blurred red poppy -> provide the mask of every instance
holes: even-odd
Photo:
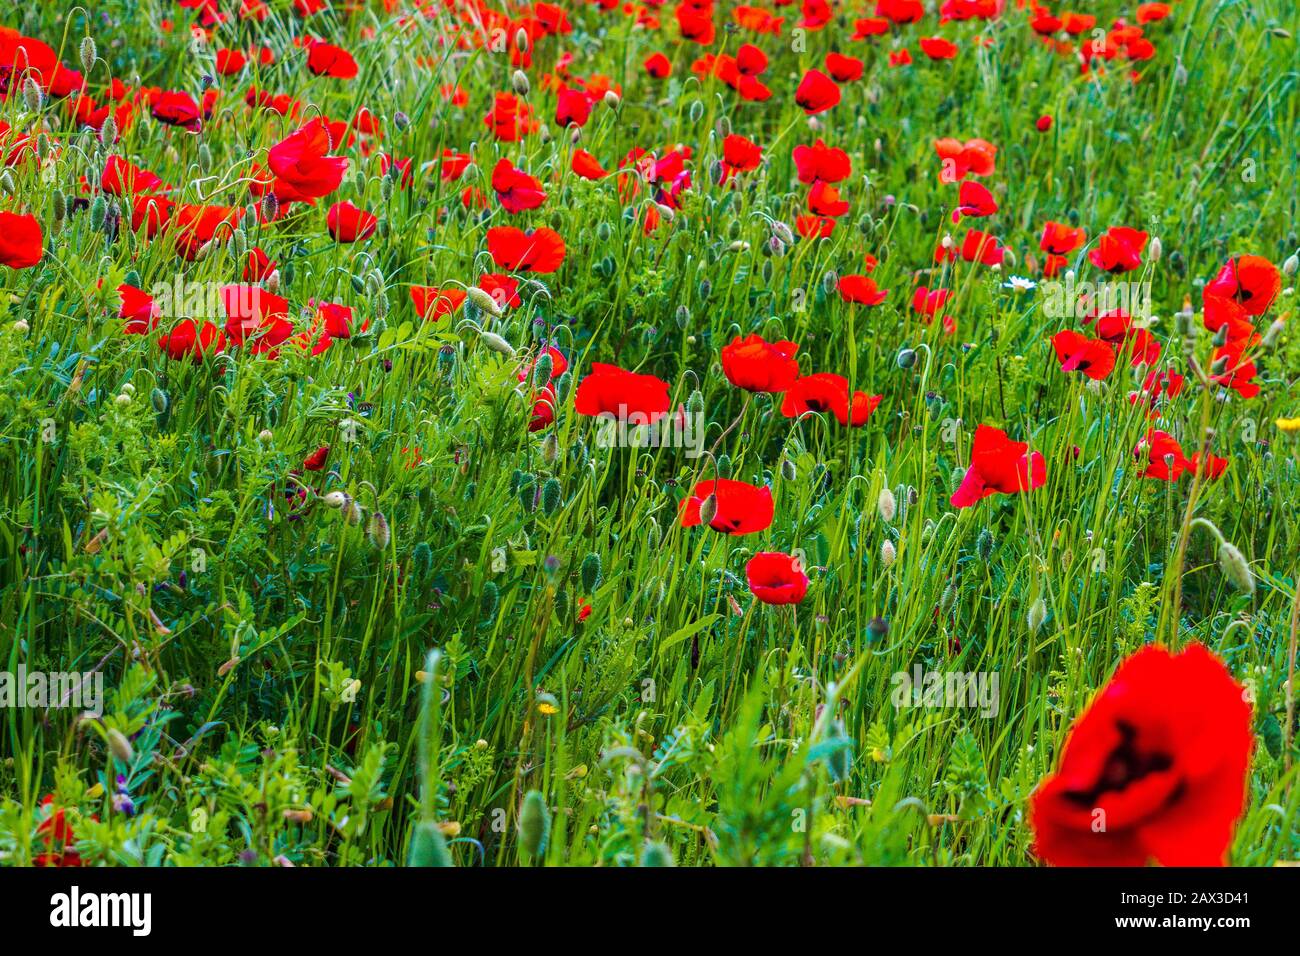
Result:
[[[799,604],[805,596],[810,582],[797,557],[778,552],[757,552],[746,564],[745,570],[747,582],[752,593],[761,602],[774,605]]]
[[[1045,461],[1040,452],[1029,453],[1028,444],[1011,440],[1002,430],[982,424],[976,428],[971,455],[971,461],[956,492],[951,497],[950,502],[955,509],[969,507],[994,494],[1011,494],[1029,491],[1043,486],[1046,481]]]
[[[1127,658],[1071,727],[1056,771],[1045,778],[1029,800],[1029,821],[1034,833],[1034,853],[1047,863],[1064,866],[1143,866],[1152,861],[1165,866],[1223,866],[1246,801],[1246,779],[1253,747],[1252,718],[1246,692],[1220,660],[1199,644],[1192,644],[1177,655],[1162,647],[1148,646]]]
[[[681,505],[680,520],[682,528],[701,525],[701,507],[708,498],[714,497],[715,510],[709,525],[712,530],[735,536],[761,532],[770,526],[774,517],[774,502],[770,488],[765,485],[760,487],[732,479],[718,479],[698,483]]]

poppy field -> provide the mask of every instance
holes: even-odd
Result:
[[[1296,335],[1299,13],[1289,0],[582,0],[112,0],[8,5],[0,34],[0,863],[16,866],[1277,866],[1300,861],[1300,794],[1294,673],[1300,629],[1300,336]]]

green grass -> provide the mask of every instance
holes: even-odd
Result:
[[[195,197],[241,205],[250,163],[297,124],[243,105],[249,82],[347,119],[363,104],[383,118],[385,150],[428,164],[448,147],[475,152],[476,166],[457,184],[419,172],[411,189],[392,189],[355,148],[343,151],[362,172],[316,208],[243,234],[281,264],[281,296],[353,305],[371,330],[316,357],[231,355],[196,365],[166,361],[153,336],[122,336],[114,288],[133,270],[140,282],[236,282],[242,265],[224,245],[193,265],[126,230],[112,243],[91,208],[56,220],[54,193],[81,196],[80,176],[96,181],[107,149],[48,100],[34,117],[17,94],[0,103],[0,118],[24,131],[46,123],[47,159],[8,170],[2,209],[35,212],[47,234],[41,265],[0,275],[0,669],[100,670],[109,690],[103,726],[67,710],[11,709],[0,714],[0,862],[31,863],[45,793],[68,809],[88,863],[403,865],[420,818],[445,825],[414,855],[467,865],[629,865],[670,855],[677,864],[1033,865],[1024,800],[1055,761],[1069,725],[1126,654],[1149,642],[1208,644],[1255,693],[1257,745],[1231,862],[1261,866],[1300,857],[1300,793],[1284,688],[1296,632],[1298,444],[1273,421],[1299,415],[1300,342],[1290,326],[1260,359],[1260,397],[1224,401],[1192,380],[1156,423],[1194,450],[1211,426],[1213,449],[1232,463],[1217,483],[1143,479],[1131,453],[1150,425],[1122,366],[1098,389],[1060,372],[1047,339],[1064,324],[1002,282],[1026,274],[1045,220],[1147,228],[1165,251],[1131,278],[1150,282],[1165,359],[1210,361],[1211,334],[1173,317],[1230,255],[1258,254],[1280,263],[1297,252],[1297,13],[1293,3],[1187,0],[1146,30],[1158,49],[1134,85],[1119,61],[1089,76],[1039,42],[1013,8],[998,22],[904,28],[914,66],[889,69],[886,43],[849,42],[850,26],[809,33],[804,51],[781,39],[719,30],[715,52],[754,39],[769,53],[770,102],[755,105],[688,70],[701,48],[679,43],[668,6],[662,34],[586,3],[569,10],[575,33],[538,42],[529,98],[545,122],[555,108],[541,81],[563,49],[576,51],[573,74],[603,73],[623,90],[618,108],[597,104],[579,143],[611,170],[632,149],[692,145],[692,185],[675,217],[644,237],[645,189],[626,210],[613,176],[594,184],[570,173],[568,133],[496,144],[481,122],[493,91],[511,89],[507,55],[437,49],[429,28],[405,29],[379,5],[310,26],[353,52],[362,70],[353,82],[312,77],[289,39],[304,27],[279,1],[267,23],[224,34],[226,46],[272,45],[282,62],[256,77],[222,78],[218,114],[197,137],[139,116],[114,149]],[[531,405],[517,387],[520,362],[488,347],[462,315],[421,323],[406,287],[471,283],[491,266],[484,232],[502,224],[554,227],[569,246],[561,271],[520,285],[524,304],[498,320],[470,312],[526,356],[548,335],[569,355],[552,439],[525,430]],[[52,44],[71,65],[87,32],[100,53],[89,78],[197,91],[210,54],[189,52],[183,30],[192,13],[165,2],[106,2],[78,8],[34,4],[17,27]],[[573,413],[572,393],[594,360],[665,378],[678,402],[703,401],[714,456],[596,446],[593,421]],[[799,342],[802,371],[835,371],[884,400],[865,428],[845,429],[828,415],[792,422],[767,395],[748,400],[721,375],[718,349],[750,331]],[[853,156],[849,212],[829,238],[768,255],[771,226],[805,212],[789,149],[819,136]],[[978,423],[997,425],[1046,456],[1047,485],[956,512],[948,502]],[[714,472],[773,486],[777,519],[765,533],[737,539],[677,524],[677,501]],[[954,187],[939,182],[934,138],[985,138],[998,146],[994,218],[951,227]],[[1000,713],[893,707],[891,676],[913,668],[998,674]],[[813,132],[791,97],[799,76],[834,48],[865,58],[868,70]],[[804,551],[813,585],[798,609],[754,603],[743,565],[756,550]],[[332,448],[318,491],[346,491],[364,510],[356,525],[317,499],[290,513],[287,476],[321,443]],[[491,195],[490,172],[499,155],[543,179],[550,197],[541,209],[508,218]],[[998,235],[1015,265],[934,267],[934,246],[969,225]],[[709,175],[728,129],[763,145],[765,166],[722,188]],[[352,247],[330,241],[323,219],[336,198],[380,214],[379,234]],[[1246,554],[1258,584],[1253,598],[1232,588],[1218,569],[1213,537],[1186,522],[1203,516]],[[843,304],[826,275],[860,272],[864,252],[881,258],[873,277],[891,296],[874,310]],[[916,284],[954,288],[955,336],[919,321],[909,303]],[[936,31],[960,42],[957,60],[928,62],[914,41]],[[675,63],[672,81],[650,82],[640,62],[662,48]],[[421,733],[421,675],[431,648],[441,651]],[[106,746],[107,725],[133,737],[127,760]],[[117,775],[125,776],[135,815],[113,810]],[[467,184],[490,196],[485,214],[460,205]],[[441,100],[442,83],[465,87],[464,110]],[[876,510],[882,488],[898,496],[892,522]],[[1104,24],[1135,5],[1096,3]],[[1048,614],[1035,632],[1028,615],[1040,598]],[[1286,293],[1266,321],[1295,309]]]

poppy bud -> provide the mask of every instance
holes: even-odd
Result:
[[[695,100],[691,105],[689,111],[690,118],[693,123],[697,123],[702,120],[705,108],[703,102],[699,100]]]
[[[797,469],[795,464],[790,458],[783,458],[781,464],[781,470],[783,478],[787,481],[795,481],[797,477]]]
[[[367,536],[373,546],[378,550],[385,550],[391,539],[391,533],[389,525],[383,513],[376,510],[372,515],[367,528]]]
[[[1243,554],[1236,546],[1223,539],[1220,544],[1218,556],[1220,565],[1224,575],[1233,586],[1253,597],[1255,590],[1255,584],[1253,575]]]
[[[652,551],[659,546],[661,539],[660,529],[656,520],[650,517],[646,522],[647,528],[647,532],[646,536],[648,549]]]
[[[514,348],[502,337],[493,333],[485,331],[480,331],[479,336],[486,346],[494,351],[508,356],[513,358],[516,354]]]
[[[84,72],[88,73],[92,71],[94,65],[97,57],[97,51],[96,44],[92,36],[87,35],[81,42],[79,50],[80,61]]]
[[[30,112],[38,112],[41,108],[43,100],[43,95],[41,89],[30,76],[25,81],[23,87],[23,98],[26,109]]]
[[[1030,606],[1027,617],[1027,621],[1030,632],[1035,635],[1040,631],[1047,617],[1047,608],[1044,599],[1039,597]]]
[[[580,576],[584,593],[591,594],[598,588],[602,578],[602,569],[601,560],[598,554],[591,552],[582,561]]]
[[[481,594],[480,605],[483,623],[489,626],[495,622],[499,600],[499,588],[495,581],[486,581],[483,586]]]
[[[872,641],[878,641],[887,636],[889,629],[889,624],[884,618],[877,616],[868,621],[867,630],[868,639]]]
[[[558,459],[559,449],[558,437],[553,429],[547,432],[542,444],[542,456],[544,461],[548,464],[552,464]]]
[[[1284,319],[1279,318],[1272,322],[1263,337],[1262,344],[1265,348],[1272,348],[1276,345],[1285,327]]]
[[[201,171],[205,173],[210,171],[212,164],[212,156],[210,147],[205,142],[200,144],[198,151],[198,162]]]
[[[852,742],[845,732],[842,721],[837,720],[832,723],[826,742],[832,748],[827,756],[827,768],[833,783],[839,783],[847,779],[852,769]]]
[[[670,849],[664,843],[657,841],[648,841],[643,849],[640,861],[641,867],[671,867],[675,865]]]
[[[1048,132],[1051,128],[1053,123],[1053,119],[1050,115],[1044,114],[1037,119],[1035,126],[1038,131],[1043,133]]]
[[[115,728],[107,729],[106,737],[109,750],[116,759],[123,763],[131,763],[134,758],[133,748],[124,734]]]
[[[525,795],[520,814],[519,827],[520,845],[527,855],[535,861],[544,855],[549,837],[551,821],[549,810],[541,793],[535,790],[531,790]]]
[[[534,387],[540,388],[549,384],[552,376],[553,360],[550,352],[543,352],[537,359],[534,366],[532,379]]]
[[[897,501],[892,491],[887,487],[882,487],[878,497],[878,512],[882,520],[887,523],[892,522],[897,512]]]
[[[116,121],[111,114],[104,121],[100,129],[99,134],[100,142],[106,145],[110,145],[116,141],[118,134],[118,129]]]
[[[887,539],[882,543],[881,550],[881,560],[883,567],[887,568],[891,567],[895,560],[896,556],[896,551],[895,547],[891,541]]]
[[[562,493],[560,483],[553,477],[549,477],[542,487],[541,500],[543,513],[548,516],[552,515],[559,507]]]
[[[1148,249],[1148,257],[1152,264],[1161,260],[1163,252],[1163,246],[1160,238],[1156,237],[1151,240]]]
[[[519,52],[524,53],[528,52],[530,44],[528,32],[521,27],[516,31],[515,42],[516,48]]]
[[[619,95],[612,90],[607,90],[604,95],[603,100],[604,104],[611,109],[617,109],[621,102]]]
[[[344,492],[335,490],[328,493],[322,497],[323,502],[330,508],[339,509],[345,506],[350,500],[349,496]]]
[[[699,512],[701,524],[710,525],[716,516],[717,512],[717,498],[716,493],[712,493],[701,502]]]
[[[836,291],[840,279],[834,270],[827,270],[822,279],[823,290],[829,295]]]
[[[1300,256],[1293,254],[1284,261],[1282,268],[1283,273],[1288,276],[1294,276],[1300,268]]]
[[[262,199],[262,209],[263,217],[267,220],[273,220],[278,216],[279,208],[279,201],[274,192],[268,192]]]
[[[896,359],[896,363],[900,369],[908,369],[914,366],[917,355],[916,351],[910,348],[901,348],[897,354]]]
[[[678,306],[675,315],[675,319],[678,329],[685,330],[690,322],[691,314],[689,308],[684,304]]]
[[[693,417],[703,415],[704,413],[704,399],[701,391],[695,388],[688,397],[686,404],[686,410],[688,415]]]
[[[527,75],[521,70],[516,70],[512,76],[512,87],[517,95],[526,97],[530,91],[530,84]]]
[[[397,111],[393,117],[393,123],[399,133],[404,131],[410,126],[410,119],[408,115],[401,111]]]
[[[98,231],[102,229],[105,219],[107,211],[107,205],[104,196],[101,194],[94,199],[90,208],[90,223],[93,230]]]
[[[948,583],[941,596],[940,607],[941,614],[946,615],[950,612],[955,605],[958,593],[958,588],[956,579],[952,579]]]
[[[156,387],[151,390],[151,404],[153,408],[158,415],[162,415],[167,412],[169,405],[169,400],[167,394],[160,388]]]
[[[980,559],[987,562],[991,556],[994,546],[994,538],[991,532],[988,528],[983,528],[977,537],[976,544],[976,551]]]
[[[453,867],[454,863],[445,839],[438,825],[429,819],[417,823],[410,842],[408,854],[408,867]]]
[[[732,478],[732,463],[729,455],[723,454],[718,456],[716,463],[717,476],[725,480]]]

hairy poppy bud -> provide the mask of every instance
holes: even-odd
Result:
[[[1293,254],[1284,261],[1282,268],[1283,273],[1288,276],[1294,276],[1300,268],[1300,256]]]
[[[789,481],[794,481],[797,477],[797,468],[794,462],[787,457],[782,459],[781,466],[781,470],[784,480]]]
[[[940,613],[946,615],[952,610],[956,603],[958,591],[958,586],[955,578],[948,582],[941,596],[940,607]]]
[[[526,74],[521,70],[516,70],[512,76],[512,87],[517,95],[522,96],[527,96],[530,91],[530,83]]]
[[[408,867],[453,867],[454,863],[444,836],[436,823],[430,820],[423,820],[416,824],[409,846]]]
[[[484,582],[480,600],[480,605],[483,625],[490,626],[495,623],[499,602],[499,588],[495,581]]]
[[[716,463],[717,477],[724,479],[730,479],[732,476],[732,463],[729,455],[723,454],[718,456]]]
[[[152,389],[150,397],[152,406],[154,410],[158,415],[162,415],[166,413],[169,407],[169,400],[166,392],[160,388],[156,387]]]
[[[539,791],[531,790],[525,795],[520,813],[519,828],[520,844],[525,853],[534,861],[538,861],[545,853],[550,834],[551,818],[544,797]]]
[[[718,506],[716,493],[712,493],[701,502],[699,513],[701,524],[710,525],[716,516]]]
[[[611,109],[617,109],[621,102],[619,95],[612,90],[607,90],[604,95],[603,100],[604,104]]]
[[[81,42],[79,49],[79,57],[82,68],[85,73],[90,73],[96,61],[97,55],[96,44],[92,36],[87,35]]]
[[[914,366],[916,361],[917,355],[916,351],[910,348],[903,348],[897,353],[896,362],[900,369],[908,369]]]
[[[976,551],[980,559],[987,562],[991,556],[994,546],[994,538],[991,532],[988,528],[983,528],[977,537],[976,544]]]
[[[106,734],[108,748],[115,758],[121,762],[129,764],[134,760],[134,754],[133,749],[129,741],[123,733],[115,728],[109,728]]]
[[[559,445],[558,438],[554,430],[549,430],[542,442],[542,454],[543,460],[548,464],[552,464],[557,460],[559,452]]]
[[[881,560],[883,567],[887,568],[891,567],[895,560],[896,556],[896,551],[895,547],[891,541],[887,539],[881,544]]]
[[[849,777],[852,767],[852,742],[845,732],[842,721],[837,720],[832,723],[826,742],[832,747],[827,757],[827,769],[833,782],[840,783]]]
[[[336,509],[342,508],[350,502],[350,497],[344,492],[338,490],[329,492],[322,497],[323,502],[329,507]]]
[[[553,477],[549,477],[542,487],[541,502],[543,513],[547,516],[553,515],[560,505],[562,491],[559,481]]]
[[[1045,602],[1042,597],[1038,597],[1031,605],[1028,612],[1027,619],[1028,626],[1031,633],[1036,635],[1041,629],[1047,617],[1047,608]]]
[[[675,865],[670,849],[664,843],[657,841],[651,841],[646,843],[641,856],[640,863],[641,867],[671,867]]]
[[[897,501],[892,491],[887,487],[882,487],[878,497],[878,513],[884,522],[889,523],[893,521],[897,511]]]
[[[1236,546],[1224,540],[1220,543],[1218,555],[1220,566],[1224,575],[1233,586],[1253,597],[1255,590],[1255,583],[1253,575],[1243,554]]]
[[[367,529],[367,536],[373,546],[380,551],[386,549],[391,539],[391,533],[389,525],[383,513],[375,510],[370,519]]]
[[[515,43],[516,49],[522,53],[526,53],[529,49],[530,44],[529,35],[522,27],[517,30],[515,38]]]
[[[500,336],[490,332],[484,331],[480,331],[479,336],[486,346],[494,351],[512,357],[516,356],[515,350],[511,344]]]
[[[602,564],[599,555],[592,551],[582,561],[580,575],[583,589],[586,594],[592,594],[598,587],[602,579]]]
[[[1163,249],[1163,245],[1159,237],[1155,237],[1151,241],[1148,248],[1148,258],[1153,263],[1159,262],[1162,257]]]
[[[26,109],[30,112],[38,112],[41,108],[43,101],[43,95],[41,90],[37,83],[29,76],[23,84],[23,98]]]

